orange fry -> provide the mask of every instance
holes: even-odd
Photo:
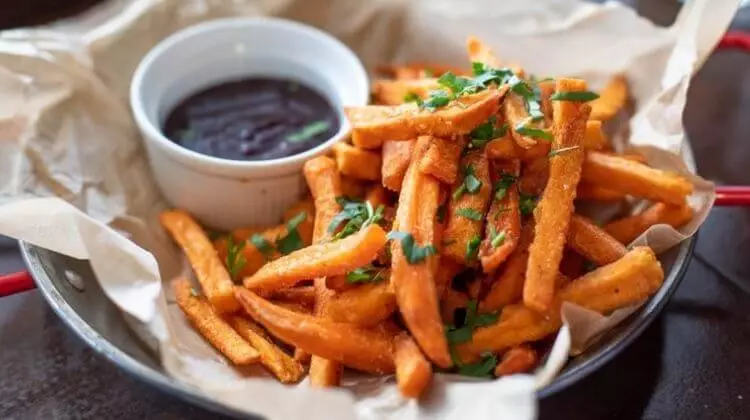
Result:
[[[232,292],[234,284],[223,262],[219,258],[211,242],[199,224],[186,212],[178,210],[161,212],[160,218],[161,224],[169,231],[173,238],[184,251],[194,271],[203,292],[215,310],[220,313],[230,313],[240,308]]]
[[[516,187],[516,181],[521,162],[515,161],[504,164],[494,164],[492,178],[494,184],[501,184],[495,193],[488,213],[484,239],[480,245],[479,256],[484,273],[494,272],[508,257],[517,246],[521,233],[521,218],[519,210],[519,202],[518,191]]]
[[[302,305],[312,307],[315,303],[315,291],[313,286],[298,286],[279,290],[274,292],[270,295],[270,299],[286,302],[298,303]]]
[[[189,321],[200,334],[213,346],[235,365],[247,365],[255,363],[261,359],[259,353],[224,321],[213,309],[206,299],[198,295],[192,288],[189,281],[184,278],[177,278],[172,284],[177,303]]]
[[[518,188],[520,192],[526,195],[532,195],[536,196],[541,195],[548,182],[549,174],[549,164],[550,160],[546,155],[526,162],[522,169],[518,184]]]
[[[536,224],[534,240],[530,246],[526,278],[524,285],[523,300],[525,305],[540,312],[544,312],[550,308],[554,294],[555,281],[561,260],[577,186],[581,173],[581,167],[584,156],[581,146],[590,107],[580,102],[564,101],[555,101],[554,106],[555,136],[552,148],[560,153],[551,158],[549,180],[534,213]],[[586,91],[586,81],[573,79],[558,79],[556,92]]]
[[[606,225],[604,229],[616,239],[623,244],[629,244],[649,228],[658,224],[666,224],[671,226],[676,229],[681,227],[692,219],[693,214],[692,210],[685,202],[678,206],[664,203],[657,203],[646,210],[639,214],[623,218],[612,222]]]
[[[447,226],[443,235],[443,255],[465,265],[470,265],[477,261],[479,248],[481,241],[485,215],[489,206],[492,190],[489,169],[489,162],[485,154],[481,151],[473,151],[465,155],[461,160],[462,171],[452,188],[452,196],[448,205],[447,220]]]
[[[428,149],[421,161],[418,169],[423,173],[433,176],[445,184],[452,185],[455,181],[457,176],[460,156],[468,140],[467,136],[460,136],[453,138],[447,138],[431,137]]]
[[[583,216],[573,214],[570,221],[570,226],[568,231],[567,244],[569,246],[579,254],[598,265],[605,265],[613,262],[625,255],[627,251],[625,246],[591,221]]]
[[[378,148],[387,140],[406,140],[413,139],[421,135],[430,135],[440,137],[449,137],[459,134],[467,134],[477,126],[485,121],[498,110],[500,101],[508,87],[500,89],[489,89],[475,94],[463,96],[434,111],[423,109],[414,104],[406,104],[398,106],[380,106],[346,107],[345,112],[353,128],[352,141],[358,147],[367,149]]]
[[[587,183],[582,181],[578,186],[576,196],[576,200],[589,201],[606,201],[604,202],[620,201],[625,198],[626,194],[606,188],[606,187]]]
[[[602,122],[597,120],[589,120],[586,124],[586,128],[583,143],[582,145],[585,150],[600,150],[609,147],[609,141],[608,139],[602,130]]]
[[[407,334],[400,334],[395,341],[395,365],[398,388],[402,396],[409,398],[418,398],[424,391],[432,380],[432,369],[431,365],[424,356],[412,338]]]
[[[409,95],[414,95],[423,99],[427,97],[430,91],[441,88],[436,78],[426,78],[424,79],[401,79],[393,80],[383,79],[375,80],[373,84],[373,98],[378,105],[396,105],[403,104]]]
[[[380,250],[386,243],[386,233],[379,225],[369,225],[358,232],[340,240],[332,242],[319,243],[293,252],[265,265],[252,276],[244,279],[243,283],[247,288],[257,292],[266,293],[293,286],[300,281],[320,277],[342,275],[354,269],[365,265],[371,262],[377,257]]]
[[[394,372],[393,337],[346,323],[334,322],[317,317],[297,313],[274,305],[246,289],[238,287],[234,292],[247,313],[277,338],[300,349],[328,360],[337,362],[362,371],[380,374]]]
[[[485,297],[479,304],[479,311],[483,313],[490,313],[501,309],[505,306],[518,301],[522,296],[528,258],[528,248],[533,238],[534,232],[534,226],[532,221],[523,227],[518,245],[509,257],[505,264],[503,269],[499,271],[496,278],[492,283],[489,291]]]
[[[515,129],[520,125],[525,125],[537,129],[544,129],[544,120],[534,121],[529,121],[529,114],[524,99],[519,95],[513,92],[509,92],[503,104],[503,113],[511,131],[512,137],[516,144],[522,148],[528,149],[538,144],[538,140],[520,133]]]
[[[541,339],[558,330],[562,324],[559,311],[561,302],[567,301],[600,313],[605,314],[619,308],[638,303],[657,291],[663,282],[664,274],[660,264],[652,250],[647,247],[636,247],[614,263],[601,267],[565,285],[555,297],[549,310],[541,313],[521,305],[512,305],[504,308],[499,321],[492,325],[476,329],[470,342],[458,345],[456,349],[459,356],[465,363],[474,361],[485,351],[498,352],[525,343]]]
[[[485,147],[486,152],[491,159],[508,160],[519,159],[523,161],[530,161],[542,158],[547,158],[550,151],[550,143],[545,141],[538,142],[533,146],[527,149],[520,147],[513,141],[504,141],[509,139],[509,135],[505,137],[496,139],[489,142]],[[586,129],[583,141],[583,147],[586,149],[595,149],[595,146],[600,145],[604,147],[608,146],[609,141],[601,130],[601,122],[590,120],[586,122]],[[553,115],[544,110],[544,101],[543,108],[546,117]]]
[[[535,350],[527,346],[518,346],[511,349],[504,353],[494,372],[497,377],[521,373],[526,373],[532,370],[539,362],[538,356]]]
[[[675,173],[659,170],[625,158],[600,152],[590,151],[586,155],[583,165],[582,180],[588,183],[635,196],[676,205],[682,204],[687,196],[693,192],[693,185],[685,178]]]
[[[390,283],[387,279],[376,284],[366,284],[354,287],[348,290],[335,294],[325,302],[321,310],[325,318],[337,322],[342,322],[364,327],[373,327],[391,316],[397,307],[395,294],[391,287]]]
[[[427,255],[422,261],[408,261],[400,241],[394,240],[391,245],[392,261],[391,281],[395,288],[398,305],[406,325],[417,342],[430,360],[442,367],[448,367],[452,364],[440,316],[435,281],[437,266],[437,256]],[[419,247],[436,246],[436,215],[440,197],[440,184],[434,177],[423,174],[418,170],[419,163],[429,146],[429,137],[420,137],[416,145],[413,159],[408,169],[402,185],[395,221],[395,229],[413,237],[414,245]]]
[[[619,75],[612,78],[601,92],[599,98],[591,102],[592,110],[590,119],[595,120],[606,121],[614,117],[625,105],[628,99],[628,85],[627,81],[623,75]]]
[[[392,191],[400,191],[402,182],[410,161],[416,141],[411,140],[409,141],[385,141],[382,150],[382,167],[381,169],[383,186]]]
[[[333,153],[335,157],[338,169],[341,174],[357,179],[371,181],[379,181],[381,178],[380,167],[381,169],[381,157],[380,153],[371,151],[363,150],[345,143],[338,143],[333,146]]]
[[[476,37],[470,36],[467,39],[467,47],[469,58],[471,62],[481,62],[488,66],[498,68],[502,66],[500,61],[489,47]]]
[[[250,343],[257,349],[260,355],[260,362],[275,376],[283,383],[290,384],[299,382],[305,374],[303,367],[272,342],[268,338],[266,333],[259,326],[248,320],[239,316],[233,316],[229,318],[229,322],[234,329],[239,335]]]

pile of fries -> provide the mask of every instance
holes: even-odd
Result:
[[[618,76],[598,95],[589,91],[584,80],[568,78],[537,80],[515,65],[503,66],[487,47],[473,37],[468,43],[472,72],[417,65],[387,68],[388,79],[374,81],[373,105],[345,109],[353,128],[351,143],[336,144],[332,155],[307,161],[303,172],[312,195],[288,210],[280,227],[237,229],[214,240],[187,214],[179,210],[162,213],[161,221],[189,259],[202,291],[195,290],[185,278],[174,281],[177,302],[198,332],[236,366],[260,363],[283,383],[299,382],[307,372],[312,386],[327,387],[339,385],[344,367],[374,374],[394,374],[402,395],[415,398],[424,392],[435,370],[489,378],[533,370],[561,323],[560,305],[567,301],[603,314],[643,301],[658,290],[665,274],[651,248],[624,246],[655,224],[665,223],[677,228],[689,221],[693,214],[686,201],[694,186],[683,177],[647,166],[639,155],[613,153],[602,126],[623,109],[628,99],[627,83]],[[575,211],[581,201],[625,203],[635,197],[653,202],[647,210],[600,226]]]

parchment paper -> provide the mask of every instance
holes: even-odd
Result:
[[[575,0],[498,1],[408,0],[247,0],[116,0],[81,17],[44,28],[1,32],[0,37],[0,204],[0,233],[80,259],[88,259],[106,295],[128,315],[136,331],[157,346],[164,368],[173,376],[227,405],[271,418],[362,419],[534,418],[537,412],[534,390],[550,382],[563,366],[569,353],[581,352],[598,333],[623,319],[636,308],[622,309],[607,317],[567,304],[563,308],[565,322],[544,365],[533,375],[519,375],[489,382],[438,374],[428,396],[419,402],[401,399],[391,378],[347,376],[343,390],[311,390],[305,382],[295,387],[284,387],[260,372],[249,378],[226,365],[222,358],[190,329],[161,286],[185,266],[156,221],[156,214],[167,206],[152,180],[141,142],[127,106],[127,91],[131,76],[141,57],[156,43],[173,32],[200,21],[229,16],[275,15],[303,21],[327,30],[353,48],[368,67],[391,62],[422,60],[466,66],[465,36],[475,34],[492,46],[501,58],[522,64],[528,72],[542,76],[575,75],[587,77],[596,88],[616,72],[626,72],[636,104],[636,115],[631,121],[631,145],[641,148],[653,165],[690,174],[681,156],[686,143],[681,118],[691,74],[699,68],[728,25],[738,5],[738,0],[695,0],[688,2],[672,28],[659,28],[618,3],[597,5]],[[697,217],[679,232],[665,226],[656,226],[637,240],[663,251],[696,232],[713,204],[713,185],[690,173],[697,190],[690,200]]]

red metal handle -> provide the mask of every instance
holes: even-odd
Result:
[[[0,297],[11,295],[32,289],[36,287],[32,278],[27,271],[23,271],[1,276],[0,277]]]

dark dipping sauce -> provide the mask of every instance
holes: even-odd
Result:
[[[210,87],[192,95],[177,105],[168,115],[163,130],[165,135],[174,142],[186,148],[202,154],[225,159],[253,161],[276,159],[291,156],[314,148],[332,137],[339,129],[339,116],[329,101],[317,92],[293,80],[265,78],[251,78],[225,83]]]

